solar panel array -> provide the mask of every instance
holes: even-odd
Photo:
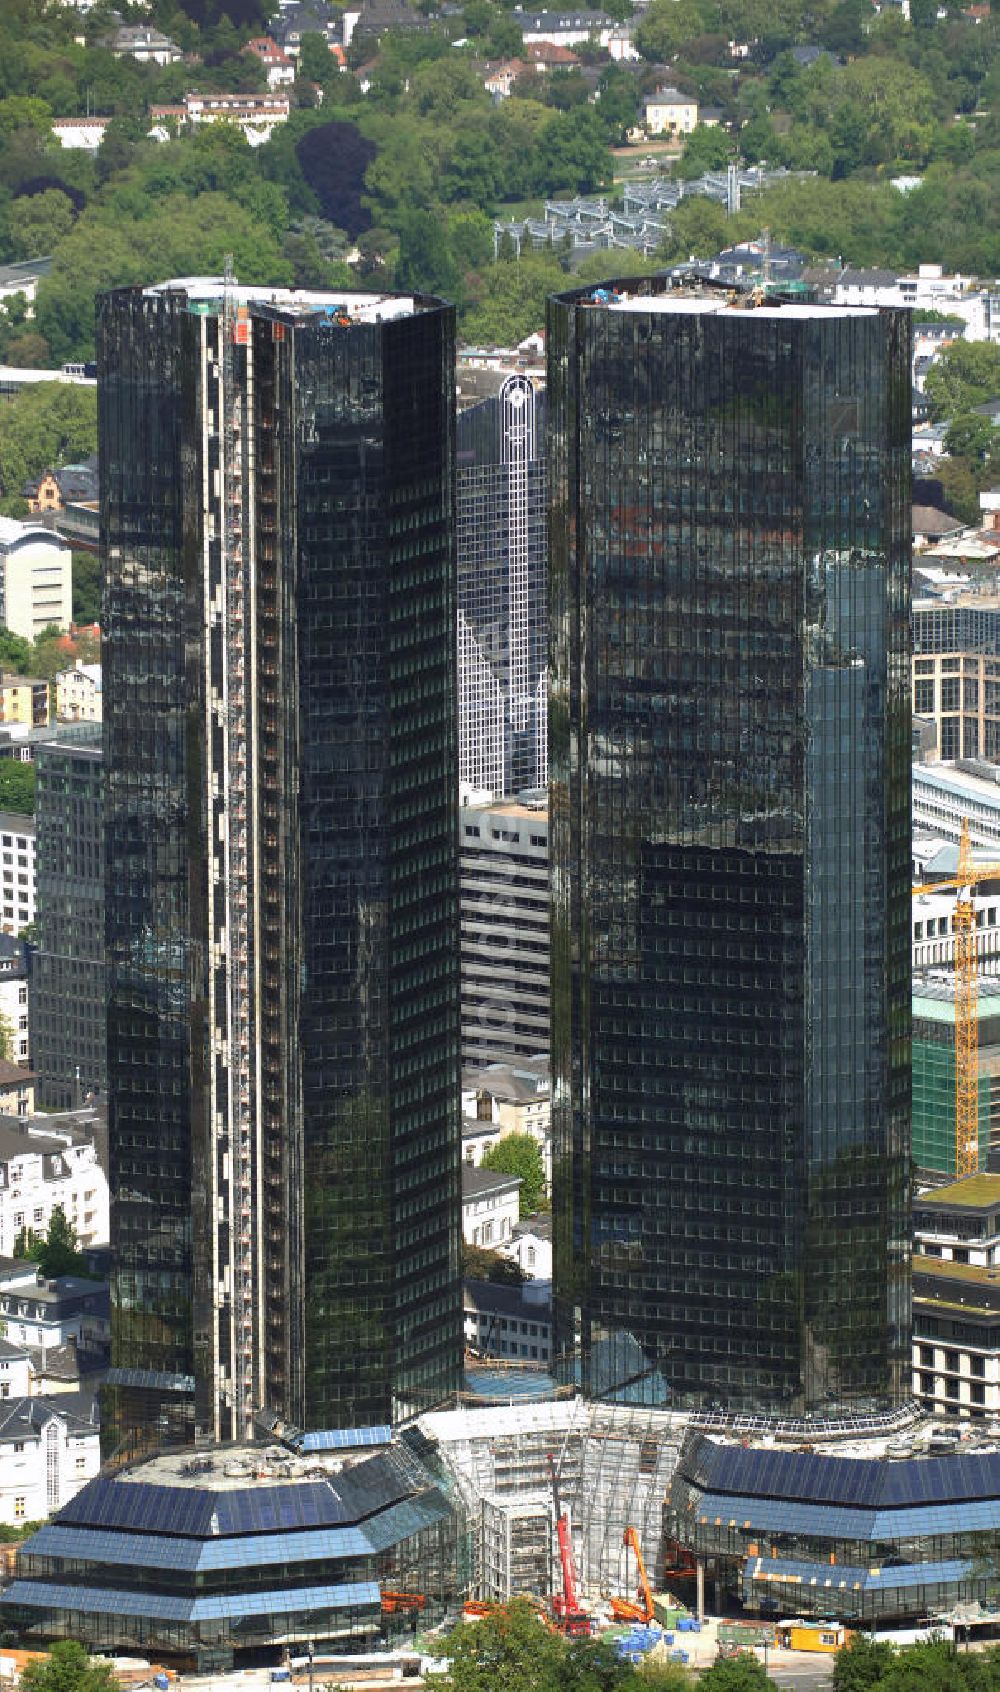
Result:
[[[322,1451],[359,1449],[368,1447],[390,1445],[392,1435],[390,1425],[377,1425],[372,1427],[353,1429],[318,1430],[301,1434],[294,1442],[296,1449],[305,1454]]]
[[[406,1497],[414,1490],[385,1453],[330,1478],[270,1485],[258,1482],[232,1489],[213,1491],[209,1477],[204,1485],[166,1486],[119,1479],[94,1479],[59,1512],[59,1523],[197,1538],[271,1533],[280,1531],[355,1523]]]
[[[719,1445],[700,1435],[681,1458],[681,1473],[706,1492],[836,1504],[842,1506],[886,1508],[1000,1498],[1000,1451],[891,1462],[819,1455],[768,1448],[748,1449]]]
[[[57,1522],[93,1527],[119,1528],[193,1537],[208,1536],[218,1500],[216,1494],[191,1487],[167,1487],[117,1479],[96,1478],[85,1487],[58,1513]]]

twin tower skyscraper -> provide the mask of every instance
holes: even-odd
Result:
[[[275,291],[194,278],[106,294],[98,306],[106,713],[110,1139],[115,1275],[111,1428],[121,1446],[167,1437],[241,1438],[263,1414],[314,1429],[387,1423],[452,1400],[462,1385],[460,1198],[453,312],[431,298]],[[904,1397],[908,1358],[909,335],[905,313],[753,303],[649,280],[549,305],[550,751],[555,1297],[559,1378],[595,1397],[774,1410],[875,1405]]]

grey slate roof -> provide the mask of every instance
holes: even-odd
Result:
[[[464,1201],[481,1197],[493,1193],[506,1193],[521,1186],[522,1178],[484,1169],[475,1168],[467,1164],[463,1164],[462,1173],[462,1197]]]

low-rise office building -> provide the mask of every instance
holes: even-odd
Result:
[[[923,829],[955,843],[959,842],[964,821],[968,819],[971,845],[984,848],[1000,859],[1000,767],[980,761],[949,762],[914,764],[912,772],[912,817],[914,829]]]
[[[448,1501],[411,1447],[395,1441],[388,1427],[290,1436],[286,1444],[230,1446],[166,1453],[90,1483],[18,1551],[16,1577],[0,1598],[1,1624],[25,1645],[72,1637],[94,1650],[135,1651],[206,1671],[225,1670],[237,1662],[284,1661],[290,1653],[344,1653],[409,1630],[411,1616],[382,1595],[392,1591],[421,1594],[420,1621],[437,1622],[458,1591],[456,1524]],[[322,1678],[337,1681],[335,1665],[325,1666]]]
[[[25,943],[0,932],[0,1050],[8,1061],[27,1067],[31,1061],[31,1014],[28,957]]]
[[[463,1292],[465,1342],[468,1349],[481,1358],[496,1358],[547,1367],[551,1358],[551,1282],[538,1280],[515,1286],[487,1281],[470,1280],[465,1283]]]

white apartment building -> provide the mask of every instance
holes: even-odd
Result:
[[[522,1184],[520,1177],[476,1168],[464,1163],[462,1173],[462,1215],[463,1239],[468,1244],[494,1249],[510,1240],[519,1218],[519,1191]]]
[[[270,92],[266,94],[190,93],[185,96],[186,118],[193,125],[223,121],[232,123],[239,127],[250,145],[255,146],[267,143],[276,126],[287,121],[290,113],[289,95]]]
[[[0,1256],[13,1257],[15,1242],[22,1229],[29,1228],[39,1235],[47,1231],[53,1210],[61,1208],[74,1229],[83,1248],[106,1243],[109,1237],[109,1192],[107,1178],[99,1163],[93,1135],[63,1117],[35,1118],[21,1125],[9,1117],[0,1119]]]
[[[74,117],[62,119],[58,118],[52,120],[51,128],[53,135],[63,149],[74,150],[97,151],[112,120],[108,117]]]
[[[5,959],[0,956],[0,1041],[7,1045],[6,1057],[13,1063],[27,1065],[30,1061],[30,1009],[28,979],[23,969],[4,969]]]
[[[0,932],[15,935],[35,920],[35,818],[23,814],[0,812]]]
[[[43,1520],[67,1504],[100,1470],[100,1433],[98,1421],[85,1419],[50,1400],[38,1397],[14,1397],[0,1404],[0,1522],[12,1526]]]
[[[78,659],[71,668],[57,672],[55,680],[56,717],[59,722],[102,722],[102,669],[100,663],[86,663]]]
[[[0,1276],[0,1319],[12,1344],[47,1353],[58,1346],[74,1345],[80,1350],[97,1352],[106,1348],[110,1340],[110,1297],[107,1283],[67,1275],[47,1282],[32,1263],[20,1263]]]
[[[983,287],[973,277],[945,273],[941,264],[920,265],[915,274],[900,274],[881,270],[845,269],[833,289],[833,301],[837,304],[883,306],[902,306],[935,311],[962,319],[965,324],[965,340],[1000,342],[1000,292],[994,287]]]
[[[71,548],[58,535],[40,525],[0,516],[0,624],[31,642],[49,626],[68,629],[72,615]]]

